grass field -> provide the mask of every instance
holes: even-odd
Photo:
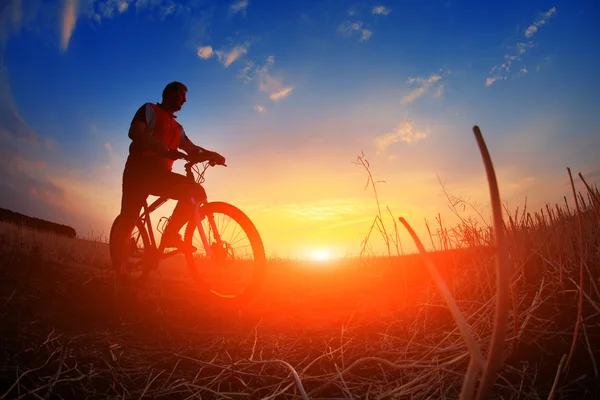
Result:
[[[243,307],[226,307],[212,302],[195,289],[179,259],[159,270],[144,287],[114,295],[107,244],[101,240],[67,239],[4,223],[0,227],[0,305],[1,355],[0,394],[4,398],[301,398],[301,386],[309,398],[458,398],[469,361],[469,352],[447,306],[432,279],[420,255],[345,259],[322,263],[269,259],[268,274],[260,297]],[[511,215],[506,222],[510,249],[512,298],[502,363],[493,391],[494,399],[600,398],[598,371],[600,356],[600,246],[600,209],[597,190],[580,196],[581,229],[575,208],[565,203],[531,213],[524,210]],[[495,295],[495,252],[485,229],[472,233],[466,221],[461,227],[431,233],[438,244],[454,244],[455,249],[432,252],[432,258],[484,354],[488,349],[493,322]],[[574,336],[579,306],[580,268],[584,271],[580,322],[572,359],[564,369]]]
[[[262,292],[252,301],[241,306],[218,303],[198,290],[187,273],[182,255],[167,261],[143,286],[117,287],[112,278],[108,247],[104,240],[67,239],[0,222],[0,398],[129,399],[159,398],[172,399],[388,399],[471,399],[476,392],[484,399],[600,399],[600,319],[600,192],[588,187],[586,193],[574,193],[574,199],[539,210],[505,210],[502,222],[498,202],[493,207],[501,227],[464,218],[454,227],[429,228],[431,244],[440,250],[422,254],[371,256],[366,251],[359,257],[318,263],[269,258]],[[386,230],[379,215],[373,234],[383,233],[393,250],[395,228]],[[492,395],[482,394],[489,383]]]

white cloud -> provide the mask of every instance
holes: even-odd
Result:
[[[442,79],[442,75],[437,74],[433,74],[426,78],[409,78],[407,82],[409,86],[418,86],[406,95],[402,97],[401,104],[407,104],[412,102],[426,94],[428,91],[432,90],[434,91],[433,95],[437,98],[442,98],[443,92],[443,85],[438,82]]]
[[[503,63],[495,66],[490,70],[490,74],[493,79],[487,78],[485,86],[489,86],[496,81],[505,80],[512,75],[513,68],[513,64],[517,63],[522,61],[522,57],[528,50],[534,46],[533,42],[529,41],[530,42],[517,42],[514,48],[514,54],[507,54],[504,56],[505,60]]]
[[[239,76],[247,82],[250,82],[254,80],[258,80],[258,87],[259,91],[267,93],[272,101],[278,101],[288,96],[295,89],[291,86],[284,85],[281,77],[275,75],[271,72],[274,66],[275,60],[274,56],[268,56],[264,65],[255,67],[252,61],[246,61],[245,67],[241,70]]]
[[[129,3],[133,3],[133,0],[107,0],[103,1],[98,1],[93,4],[96,10],[95,12],[93,8],[87,11],[87,15],[92,18],[98,22],[101,22],[102,17],[107,18],[112,18],[127,11],[129,7]],[[86,14],[86,10],[80,10],[85,14]]]
[[[347,36],[351,36],[351,35],[360,31],[363,24],[363,23],[364,22],[360,21],[353,22],[348,20],[344,22],[338,27],[338,30],[342,35]]]
[[[106,142],[104,145],[108,152],[109,156],[112,156],[113,152],[113,148],[110,142]]]
[[[372,36],[373,32],[367,29],[364,29],[362,30],[361,41],[366,41]]]
[[[277,101],[286,97],[293,91],[293,87],[287,87],[273,93],[268,97],[273,101]]]
[[[175,13],[178,8],[177,4],[171,2],[167,2],[164,6],[160,8],[159,13],[160,19],[163,20],[167,17]]]
[[[426,131],[419,130],[415,128],[414,123],[410,120],[405,120],[398,125],[395,131],[380,136],[375,139],[375,143],[379,153],[386,152],[391,145],[401,141],[406,143],[410,143],[425,139],[428,135]]]
[[[233,63],[235,61],[247,53],[247,48],[243,46],[235,46],[230,52],[224,55],[224,59],[223,63],[225,67],[227,67]],[[221,60],[221,57],[218,58]],[[216,55],[219,56],[219,54]]]
[[[496,77],[488,77],[486,80],[485,87],[486,85],[486,87],[491,85],[497,80],[499,79]]]
[[[254,77],[254,69],[253,71],[254,63],[250,60],[246,60],[245,65],[243,69],[239,71],[239,77],[245,80],[247,83],[251,81]]]
[[[153,13],[158,16],[160,20],[164,20],[171,15],[175,16],[176,15],[188,14],[194,6],[192,2],[186,4],[173,0],[135,0],[136,11],[146,10],[155,12]],[[133,3],[133,0],[106,0],[111,2],[120,1],[125,1]]]
[[[505,60],[504,62],[493,67],[490,72],[491,76],[486,79],[485,85],[486,87],[491,85],[495,82],[501,80],[505,80],[509,78],[515,79],[527,72],[527,68],[523,67],[519,68],[516,73],[513,73],[513,66],[515,63],[522,62],[523,57],[530,48],[534,47],[534,43],[530,40],[525,42],[518,40],[516,44],[513,47],[513,52],[504,56]],[[528,28],[525,33],[525,37],[529,39],[538,31],[539,27],[544,26],[556,11],[556,7],[552,7],[548,12],[544,13],[535,21]]]
[[[212,47],[210,46],[199,47],[197,51],[198,56],[203,59],[208,59],[214,54],[221,63],[227,68],[234,62],[244,56],[248,51],[248,45],[247,43],[243,45],[238,45],[234,47],[229,51],[219,50],[214,51]]]
[[[405,104],[410,103],[422,96],[425,92],[427,90],[423,87],[420,87],[413,90],[406,95],[401,99],[401,104]]]
[[[255,105],[254,109],[258,112],[262,114],[263,113],[266,111],[265,107],[261,105]]]
[[[391,9],[384,7],[386,6],[380,5],[372,8],[372,14],[379,15],[388,15],[391,11]]]
[[[129,4],[125,1],[120,1],[118,5],[118,9],[120,13],[121,13],[125,12],[128,8]]]
[[[556,11],[556,7],[552,7],[548,12],[542,14],[533,24],[529,26],[524,35],[528,38],[532,37],[538,30],[541,26],[547,23],[547,22],[552,16]]]
[[[197,55],[202,59],[206,59],[210,58],[213,54],[213,50],[212,46],[202,46],[204,47],[199,47],[197,51]]]
[[[373,35],[373,31],[367,28],[363,28],[364,24],[362,20],[354,21],[347,20],[338,26],[338,30],[341,35],[347,37],[351,37],[355,35],[360,35],[360,41],[363,42],[367,41]]]
[[[77,21],[78,1],[76,0],[64,0],[63,3],[61,19],[62,19],[61,36],[61,42],[60,47],[63,52],[67,50],[71,37]]]
[[[248,0],[239,0],[234,3],[230,5],[229,11],[231,15],[234,15],[239,12],[243,15],[245,15],[249,2]]]

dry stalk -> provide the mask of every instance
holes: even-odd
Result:
[[[249,361],[256,364],[277,363],[282,364],[289,369],[293,376],[296,386],[297,386],[303,400],[308,400],[308,397],[300,379],[298,374],[294,368],[287,362],[282,360],[278,360],[273,360],[253,361]]]
[[[378,226],[377,227],[385,242],[387,249],[388,256],[392,257],[391,256],[391,252],[389,240],[389,237],[386,230],[385,225],[383,222],[381,208],[378,194],[376,186],[377,183],[385,183],[385,181],[374,181],[373,176],[370,169],[370,164],[368,160],[364,157],[364,153],[361,152],[361,156],[357,156],[357,162],[353,162],[353,163],[362,165],[366,170],[368,175],[367,182],[365,186],[365,189],[371,184],[376,202],[377,206],[378,212],[372,225],[368,235],[365,239],[363,248],[361,254],[365,251],[370,234],[374,226]],[[379,220],[379,224],[377,223]]]
[[[468,366],[466,374],[464,376],[460,399],[463,400],[467,399],[471,399],[476,387],[477,379],[482,367],[471,358]]]
[[[597,380],[598,379],[599,375],[597,364],[594,354],[587,333],[585,323],[582,323],[581,325],[584,335],[584,337],[591,360],[594,371],[594,376]]]
[[[424,258],[429,271],[432,276],[442,295],[447,303],[450,310],[469,349],[472,357],[482,366],[485,362],[480,349],[473,337],[465,320],[442,277],[440,275],[435,265],[426,251],[417,235],[405,219],[401,217],[399,220],[406,228],[415,242],[418,249]]]
[[[480,387],[477,396],[478,400],[490,399],[493,385],[497,377],[497,373],[502,363],[506,332],[506,326],[508,321],[510,269],[508,250],[508,245],[503,227],[503,220],[498,186],[492,161],[483,137],[478,126],[474,126],[473,131],[478,144],[485,167],[489,186],[493,218],[493,224],[496,238],[497,254],[497,299],[494,325],[488,358],[484,370]]]
[[[574,355],[576,344],[578,337],[581,322],[583,303],[584,266],[583,241],[583,236],[581,218],[580,209],[570,168],[567,168],[576,204],[578,225],[579,229],[580,273],[578,309],[570,352],[563,367],[563,373],[567,370]]]
[[[562,368],[566,359],[566,354],[564,354],[561,359],[558,367],[552,387],[552,388],[548,396],[547,400],[552,400],[554,397],[555,393],[561,373]]]

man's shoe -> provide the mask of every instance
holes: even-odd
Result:
[[[165,248],[176,248],[180,251],[184,253],[188,253],[188,252],[192,253],[198,250],[192,245],[187,245],[181,238],[180,234],[168,235],[163,235],[161,241],[161,245]]]

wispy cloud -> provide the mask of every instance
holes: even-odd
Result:
[[[248,51],[249,44],[247,43],[241,45],[237,45],[232,48],[228,50],[213,50],[213,46],[204,46],[198,47],[197,52],[198,57],[205,60],[210,58],[214,56],[227,68],[234,62],[244,56]]]
[[[366,41],[371,37],[373,33],[372,31],[367,29],[364,29],[360,32],[362,32],[361,37],[361,41]]]
[[[173,16],[188,15],[191,11],[193,7],[199,6],[193,2],[183,2],[171,0],[135,0],[135,4],[136,12],[145,11],[151,11],[155,17],[158,17],[161,21]],[[132,5],[134,0],[107,0],[107,2],[117,3],[117,7],[123,7],[122,3],[125,2]]]
[[[362,20],[354,21],[347,20],[338,26],[338,32],[342,35],[346,37],[351,37],[355,35],[355,34],[360,35],[360,41],[363,42],[367,41],[373,34],[372,30],[365,28],[363,28],[364,24]]]
[[[486,80],[485,86],[489,86],[493,84],[498,78],[496,77],[488,77]]]
[[[234,47],[228,51],[215,51],[215,53],[220,62],[222,62],[227,69],[230,65],[248,52],[248,48],[244,45],[239,45]]]
[[[60,47],[63,52],[67,50],[70,40],[76,24],[77,18],[78,4],[78,0],[63,0],[63,4],[61,17],[62,21],[61,38]]]
[[[270,94],[269,98],[274,101],[277,101],[282,99],[286,97],[292,92],[293,88],[291,87],[287,87],[275,92]]]
[[[344,21],[338,28],[338,31],[344,36],[348,37],[355,33],[358,33],[361,29],[363,22],[359,20],[360,21],[352,21],[346,20],[348,21]]]
[[[432,91],[435,98],[441,99],[443,96],[444,85],[439,82],[443,77],[439,74],[433,74],[426,78],[410,78],[407,80],[408,86],[416,87],[403,97],[401,98],[401,104],[407,104],[412,102],[429,92]]]
[[[528,38],[532,37],[538,30],[541,26],[547,23],[547,22],[552,16],[556,11],[556,7],[552,7],[548,12],[542,14],[533,24],[529,26],[524,35]]]
[[[249,2],[248,0],[239,0],[230,5],[229,9],[229,13],[231,16],[240,13],[245,16],[246,12]]]
[[[97,1],[95,4],[95,8],[97,12],[92,9],[88,13],[91,17],[98,22],[100,22],[102,18],[113,18],[127,11],[129,8],[130,3],[133,3],[133,0],[107,0],[105,1]]]
[[[278,101],[290,95],[295,87],[283,84],[283,79],[272,72],[274,66],[275,60],[274,56],[268,56],[265,64],[261,66],[255,66],[253,62],[249,60],[247,61],[245,67],[240,72],[240,77],[247,82],[250,82],[254,80],[258,80],[258,87],[259,91],[267,93],[272,101]]]
[[[364,19],[358,19],[359,12],[352,8],[347,11],[348,15],[355,18],[343,21],[338,27],[338,31],[342,36],[349,37],[353,37],[358,36],[360,42],[366,42],[372,37],[373,31],[369,25],[369,18],[373,19],[374,17],[366,15],[366,23]],[[372,15],[388,15],[392,10],[382,5],[378,5],[371,8]]]
[[[391,11],[391,9],[386,7],[382,5],[377,5],[379,6],[374,6],[372,9],[372,14],[377,15],[388,15]]]
[[[394,131],[375,138],[375,143],[379,153],[386,152],[391,145],[398,142],[412,143],[426,138],[428,135],[427,131],[417,129],[412,120],[405,120],[400,123]]]
[[[255,105],[254,109],[258,112],[262,114],[263,113],[266,111],[265,107],[261,105]]]
[[[493,67],[489,72],[490,77],[486,78],[485,86],[491,86],[493,83],[510,78],[516,78],[529,71],[524,67],[518,68],[516,73],[513,72],[515,63],[522,62],[524,56],[529,49],[535,46],[534,42],[531,39],[542,25],[546,24],[552,15],[556,12],[556,8],[552,7],[548,12],[542,14],[534,23],[529,26],[524,35],[527,41],[517,40],[516,44],[512,47],[512,51],[504,56],[504,62]]]

